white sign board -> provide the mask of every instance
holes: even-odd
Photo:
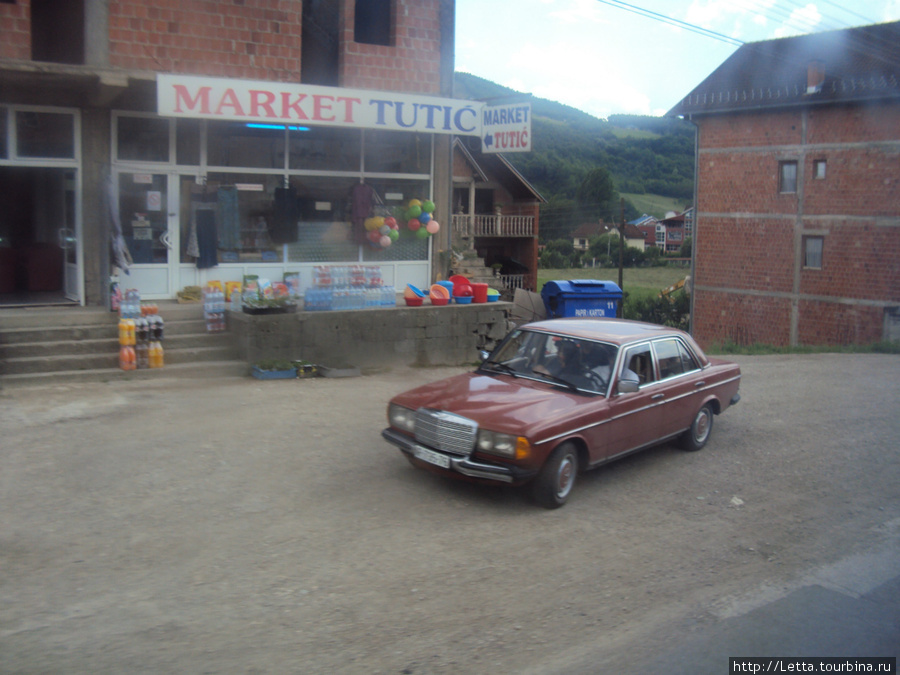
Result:
[[[496,106],[486,106],[481,110],[482,117],[482,153],[497,153],[530,152],[532,143],[531,128],[531,103]]]
[[[157,74],[158,113],[163,116],[199,118],[286,125],[300,124],[314,126],[349,127],[471,136],[481,136],[481,112],[485,103],[423,95],[306,85],[280,82],[241,80],[172,74]]]

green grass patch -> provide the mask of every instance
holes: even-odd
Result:
[[[689,268],[679,267],[650,267],[646,268],[624,268],[623,290],[630,295],[646,294],[657,295],[664,289],[691,274]],[[618,268],[572,268],[570,269],[538,269],[537,286],[537,292],[540,293],[545,283],[549,281],[580,279],[594,279],[604,281],[611,281],[618,284]]]
[[[731,341],[727,341],[720,343],[713,343],[705,350],[707,354],[718,355],[775,355],[832,353],[855,354],[900,354],[900,343],[885,341],[862,345],[809,345],[787,346],[783,347],[764,344],[740,345]]]
[[[639,211],[655,217],[659,219],[663,219],[668,211],[672,211],[676,213],[680,213],[684,210],[685,204],[683,199],[674,198],[651,194],[621,193],[621,196],[628,200]]]

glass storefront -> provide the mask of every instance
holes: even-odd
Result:
[[[217,278],[241,277],[241,271],[257,273],[259,266],[273,266],[273,273],[315,264],[363,261],[388,264],[417,263],[427,278],[430,255],[429,239],[418,237],[406,228],[401,215],[410,198],[427,199],[431,194],[432,137],[426,134],[258,124],[187,119],[172,120],[144,115],[120,113],[114,115],[114,166],[118,175],[120,219],[135,265],[177,264],[182,271],[165,292],[159,287],[145,291],[149,295],[173,292],[186,278],[186,271],[216,269]],[[371,215],[397,216],[402,236],[385,248],[369,240],[353,203],[361,182],[371,187]],[[169,247],[176,253],[169,258]]]

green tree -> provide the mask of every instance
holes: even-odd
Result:
[[[619,197],[610,173],[604,167],[596,167],[588,172],[576,191],[576,200],[585,217],[594,220],[605,220],[612,221],[617,211]]]

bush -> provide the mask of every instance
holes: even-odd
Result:
[[[679,292],[666,297],[658,297],[648,296],[633,298],[626,294],[623,307],[624,318],[648,322],[667,326],[687,331],[690,329],[690,299],[685,293]]]

